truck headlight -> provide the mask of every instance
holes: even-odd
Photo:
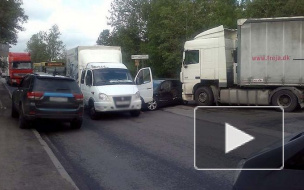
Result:
[[[99,99],[102,101],[109,101],[109,99],[107,95],[102,93],[99,94]]]
[[[135,99],[137,99],[135,100],[140,99],[140,92],[138,90],[135,94]]]

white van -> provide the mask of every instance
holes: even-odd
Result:
[[[80,87],[84,97],[84,103],[88,108],[91,119],[97,119],[98,113],[124,111],[129,111],[132,116],[139,116],[142,104],[142,101],[149,102],[153,100],[153,85],[151,69],[149,68],[144,68],[140,70],[136,76],[135,80],[138,86],[134,82],[126,66],[121,63],[88,63],[86,67],[82,70],[80,82]]]

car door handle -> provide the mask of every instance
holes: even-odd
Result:
[[[153,88],[147,88],[149,90]]]

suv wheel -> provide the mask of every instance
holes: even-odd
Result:
[[[74,120],[70,122],[70,126],[75,129],[80,129],[82,125],[82,122],[84,121],[80,120]]]

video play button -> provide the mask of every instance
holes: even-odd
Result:
[[[237,107],[223,106],[214,106],[210,107],[206,106],[196,107],[194,111],[194,167],[199,170],[240,170],[240,161],[246,160],[247,164],[242,166],[243,169],[257,170],[266,169],[280,169],[283,164],[283,150],[280,146],[284,144],[283,138],[284,136],[283,112],[279,112],[272,107],[267,108],[256,106],[241,106]],[[273,159],[268,162],[261,161],[254,164],[249,164],[250,159],[276,147],[277,147],[276,158],[277,162],[273,162]],[[281,161],[282,161],[282,164],[276,164]]]
[[[225,123],[225,152],[226,154],[235,149],[253,140],[254,138],[254,137],[238,129],[227,123]]]

